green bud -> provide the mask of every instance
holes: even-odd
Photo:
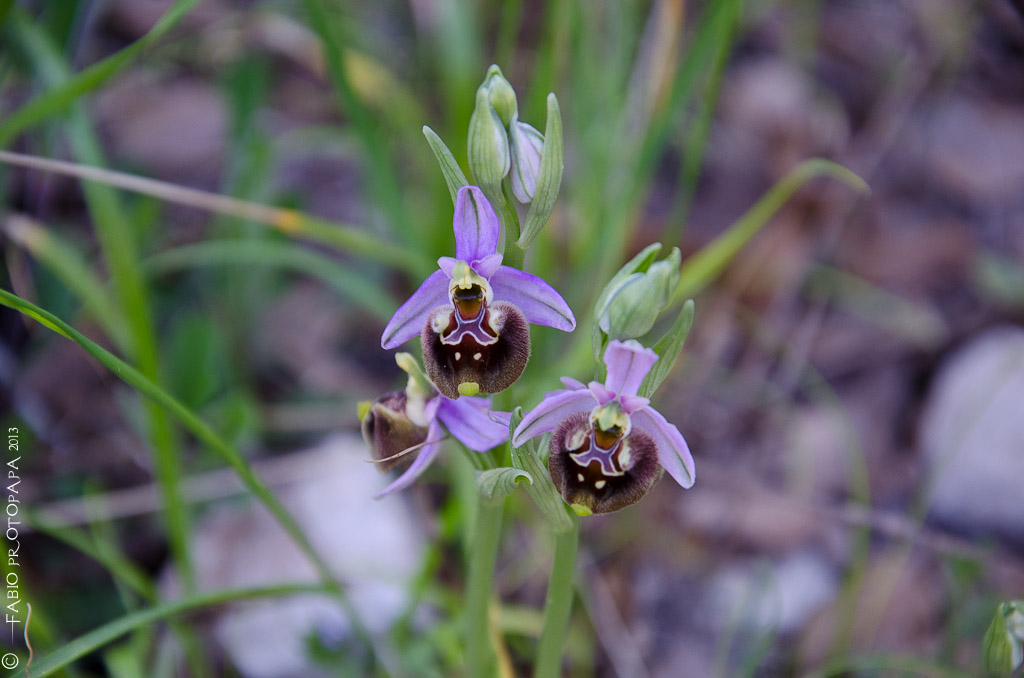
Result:
[[[1008,676],[1024,662],[1024,601],[1017,600],[1001,604],[998,608],[984,638],[983,651],[986,671],[992,676]]]
[[[482,85],[477,91],[475,108],[471,117],[468,135],[468,147],[469,165],[477,183],[484,187],[497,188],[510,169],[510,155],[507,131],[490,100],[488,90]]]
[[[668,257],[621,278],[616,276],[602,296],[604,304],[597,309],[598,326],[608,339],[629,339],[641,337],[651,330],[659,315],[669,303],[679,280],[681,255],[677,248],[673,248]]]
[[[512,86],[503,75],[501,69],[496,65],[491,65],[487,72],[482,86],[487,92],[490,103],[505,127],[508,127],[516,116],[518,111],[516,94]]]

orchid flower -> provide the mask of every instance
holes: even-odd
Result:
[[[398,353],[395,360],[410,376],[405,390],[388,393],[372,403],[366,403],[361,406],[360,417],[363,436],[385,471],[398,465],[403,456],[419,451],[416,458],[406,471],[379,494],[376,498],[404,489],[423,473],[440,451],[445,435],[445,430],[469,449],[483,453],[508,440],[508,417],[507,413],[489,412],[489,399],[475,396],[453,401],[438,393],[409,353]],[[490,415],[496,415],[503,423],[493,420]]]
[[[524,370],[530,354],[529,322],[572,332],[576,325],[575,317],[563,298],[541,278],[502,264],[503,255],[496,253],[501,227],[497,216],[481,190],[474,186],[463,186],[457,193],[453,226],[456,240],[456,258],[442,257],[438,260],[439,270],[432,273],[396,312],[382,333],[381,346],[391,350],[419,333],[428,375],[442,395],[456,400],[459,396],[501,392],[516,381]]]
[[[586,385],[571,378],[561,379],[566,388],[547,394],[540,404],[525,416],[513,434],[512,443],[516,447],[541,434],[552,432],[548,465],[552,480],[564,499],[581,515],[611,512],[635,503],[649,491],[665,470],[684,488],[692,487],[695,477],[694,460],[680,431],[649,405],[649,399],[637,395],[643,379],[658,360],[658,354],[634,340],[624,342],[615,340],[609,343],[604,355],[608,375],[603,385],[593,381]]]

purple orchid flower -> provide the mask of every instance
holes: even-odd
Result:
[[[422,373],[410,354],[398,354],[396,358],[400,366],[411,375],[406,390],[389,393],[367,406],[361,417],[362,431],[365,440],[385,470],[396,467],[403,456],[418,451],[416,458],[405,472],[375,497],[378,498],[406,488],[426,470],[441,449],[446,431],[468,448],[477,452],[485,452],[505,442],[509,436],[507,413],[489,411],[489,398],[471,397],[451,400],[438,393]],[[491,419],[492,414],[505,423]]]
[[[658,354],[634,340],[624,342],[616,340],[609,343],[604,356],[607,372],[605,383],[591,382],[587,385],[569,378],[561,379],[566,388],[549,393],[522,421],[513,434],[512,444],[518,447],[533,437],[552,432],[548,465],[554,484],[567,502],[580,514],[612,512],[639,501],[653,486],[665,470],[684,488],[692,487],[695,479],[694,460],[680,431],[649,405],[649,400],[637,394],[646,375],[658,360]]]
[[[574,315],[562,297],[541,278],[502,264],[503,256],[496,252],[501,228],[497,216],[481,190],[474,186],[463,186],[457,193],[454,220],[456,258],[443,257],[438,260],[440,270],[433,272],[396,312],[382,334],[381,346],[392,350],[419,333],[428,374],[441,393],[449,398],[502,391],[517,380],[525,368],[530,352],[529,322],[572,332],[576,325]]]

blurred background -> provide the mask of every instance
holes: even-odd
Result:
[[[653,402],[686,435],[697,462],[697,484],[685,493],[668,480],[629,510],[586,519],[565,675],[605,677],[872,675],[980,676],[982,637],[999,601],[1024,595],[1024,11],[1019,0],[769,0],[537,1],[135,0],[0,2],[0,143],[6,150],[168,181],[157,197],[47,171],[0,164],[3,287],[53,313],[137,368],[230,443],[287,508],[342,582],[376,646],[377,662],[337,604],[316,592],[205,607],[182,622],[140,624],[61,671],[67,676],[457,676],[462,674],[461,624],[465,531],[473,488],[471,466],[453,452],[403,495],[372,501],[384,484],[359,436],[355,405],[405,384],[378,337],[393,310],[452,247],[451,200],[420,126],[431,125],[465,166],[465,137],[476,89],[491,62],[499,64],[519,95],[520,118],[543,130],[545,95],[554,90],[561,103],[567,158],[559,205],[526,262],[563,293],[581,321],[575,337],[535,326],[533,356],[520,391],[531,408],[559,374],[590,379],[589,340],[595,295],[621,264],[652,241],[680,247],[685,258],[724,232],[801,160],[823,156],[847,166],[871,185],[867,197],[829,179],[813,179],[780,208],[723,273],[696,296],[696,318],[681,361]],[[72,343],[6,307],[0,315],[0,417],[19,432],[19,598],[33,604],[32,638],[37,659],[111,620],[177,597],[284,582],[313,582],[316,570],[213,450]],[[535,508],[521,492],[508,503],[498,574],[501,666],[527,676],[550,564],[550,544]],[[214,194],[200,210],[180,186]],[[225,197],[299,212],[242,209]],[[18,625],[7,648],[26,657]]]

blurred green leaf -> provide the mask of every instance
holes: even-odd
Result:
[[[478,492],[485,498],[489,500],[501,500],[515,492],[521,482],[525,480],[529,484],[533,485],[533,477],[527,472],[518,468],[506,467],[490,469],[477,472],[476,481]]]
[[[645,378],[639,390],[639,395],[649,398],[666,379],[679,356],[692,325],[694,314],[694,303],[691,298],[685,302],[676,320],[671,328],[653,348],[659,357],[657,361]]]
[[[422,130],[439,165],[443,174],[450,193],[453,204],[455,203],[458,189],[469,184],[468,180],[450,150],[440,137],[428,126],[424,125]]]

